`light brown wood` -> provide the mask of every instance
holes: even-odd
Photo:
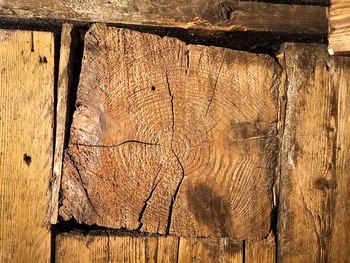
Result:
[[[322,6],[294,5],[276,4],[257,2],[226,1],[204,0],[133,1],[129,0],[121,1],[90,0],[86,1],[74,0],[61,1],[57,0],[2,0],[0,4],[0,17],[7,18],[33,18],[58,19],[66,21],[99,22],[123,24],[128,24],[195,29],[204,29],[224,31],[244,31],[277,32],[307,34],[327,34],[327,28],[326,7]]]
[[[328,18],[329,23],[328,34],[328,42],[329,40],[328,50],[331,55],[350,55],[350,2],[347,0],[331,0],[331,5],[329,9]]]
[[[143,262],[147,263],[158,262],[177,262],[178,250],[178,237],[149,237],[118,236],[106,231],[104,232],[97,232],[92,234],[84,235],[77,233],[61,234],[56,237],[56,257],[55,259],[57,263],[72,262],[131,262]]]
[[[348,235],[349,215],[348,209],[349,191],[345,186],[349,180],[346,161],[347,151],[347,136],[346,132],[347,114],[344,107],[347,102],[347,89],[349,85],[350,67],[350,59],[333,57],[329,56],[325,46],[294,44],[287,44],[284,48],[284,60],[282,64],[286,65],[287,89],[285,127],[282,140],[282,153],[278,240],[278,261],[283,262],[346,262],[349,258],[350,244]],[[342,96],[338,98],[339,87],[343,91]]]
[[[152,35],[124,29],[95,25],[89,31],[85,40],[84,57],[77,98],[77,107],[71,129],[70,143],[65,155],[62,185],[62,205],[59,213],[66,221],[73,217],[82,223],[134,230],[138,229],[145,232],[191,236],[229,236],[241,239],[261,239],[270,232],[272,201],[272,185],[276,161],[275,151],[277,146],[276,133],[277,109],[277,97],[280,73],[279,65],[270,56],[252,54],[214,47],[187,45],[176,39]]]
[[[66,132],[67,110],[67,99],[70,83],[71,75],[70,77],[71,57],[72,34],[73,24],[63,24],[62,28],[61,37],[59,67],[59,71],[57,93],[56,120],[55,149],[52,182],[52,192],[50,212],[51,214],[51,224],[56,224],[58,216],[58,202],[61,178],[63,158],[63,150]]]
[[[44,32],[0,30],[0,262],[50,262],[50,240],[51,236],[49,223],[50,219],[47,215],[51,193],[49,189],[52,172],[53,152],[54,56],[54,39],[52,33]]]
[[[242,241],[235,241],[229,238],[222,238],[218,239],[212,238],[180,238],[171,236],[165,237],[157,237],[147,236],[143,237],[123,236],[117,236],[110,232],[91,232],[86,235],[78,233],[74,233],[61,234],[56,237],[56,257],[55,259],[57,263],[74,262],[141,262],[149,263],[156,262],[179,262],[183,263],[198,262],[220,262],[241,263],[243,259]]]
[[[259,241],[246,241],[245,244],[245,259],[244,263],[275,263],[276,261],[276,244],[274,236],[272,232],[264,239]]]
[[[334,208],[334,213],[331,218],[333,225],[330,235],[329,255],[328,262],[347,262],[350,258],[350,187],[349,189],[350,181],[350,158],[350,116],[349,112],[350,106],[350,58],[344,57],[338,57],[330,61],[331,72],[334,74],[332,80],[334,87],[338,87],[339,93],[338,97],[337,120],[337,143],[335,151],[336,153],[336,182]]]
[[[179,252],[179,262],[189,263],[192,262],[222,262],[241,263],[243,260],[243,241],[236,241],[229,238],[184,238],[180,237]]]

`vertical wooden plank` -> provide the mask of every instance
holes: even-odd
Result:
[[[347,146],[346,142],[345,127],[347,120],[346,113],[338,112],[338,88],[346,90],[349,83],[349,59],[343,65],[337,57],[329,57],[325,46],[315,45],[286,44],[284,52],[287,82],[287,98],[285,126],[282,142],[281,187],[280,193],[278,258],[279,262],[344,262],[348,261],[350,248],[348,233],[349,212],[347,210],[349,192],[344,185],[349,181],[345,164],[348,160],[341,149]],[[340,98],[340,109],[344,111],[346,95],[342,94]]]
[[[79,263],[98,262],[107,262],[109,249],[108,244],[108,237],[105,235],[95,234],[85,235],[78,233],[72,233],[66,234],[61,234],[56,237],[56,245],[55,260],[57,263],[64,262],[75,262]]]
[[[245,263],[273,263],[275,262],[276,246],[275,238],[272,232],[266,237],[266,238],[260,241],[246,241],[245,248]]]
[[[241,263],[243,260],[242,245],[244,244],[240,241],[235,241],[229,238],[180,238],[179,251],[178,262],[237,262]]]
[[[72,34],[73,24],[63,24],[62,28],[61,37],[60,53],[59,66],[59,72],[57,92],[56,121],[55,149],[54,156],[54,161],[52,183],[52,194],[50,206],[51,218],[51,224],[57,224],[58,208],[58,201],[61,178],[62,168],[63,152],[65,137],[66,130],[67,110],[67,99],[71,76],[70,75],[71,59],[72,53],[71,55]]]
[[[178,257],[179,237],[170,236],[168,237],[158,237],[158,244],[157,257],[157,261],[155,262],[176,262],[178,261]]]
[[[52,33],[41,32],[0,30],[0,262],[50,262],[50,228],[46,217],[51,193],[49,187],[52,170],[54,82],[54,39]]]
[[[328,18],[328,39],[329,41],[328,50],[331,55],[345,55],[343,54],[350,55],[350,31],[349,27],[350,23],[350,14],[349,10],[350,6],[350,2],[347,0],[331,0],[331,5],[329,9]]]
[[[350,106],[350,58],[346,57],[334,57],[329,64],[330,70],[333,75],[333,85],[339,89],[337,129],[336,165],[336,196],[333,219],[333,227],[330,233],[330,242],[328,262],[348,262],[350,258],[350,187],[349,189],[350,181],[350,116],[349,112]],[[325,184],[325,187],[330,186],[330,184]]]

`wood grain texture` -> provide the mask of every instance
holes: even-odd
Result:
[[[61,234],[56,237],[56,257],[55,259],[57,263],[74,262],[141,262],[149,263],[156,262],[179,262],[183,263],[198,262],[222,262],[239,263],[243,261],[242,241],[237,241],[227,238],[213,239],[215,238],[180,238],[171,236],[165,237],[157,237],[147,236],[143,237],[123,236],[116,236],[109,232],[99,232],[99,233],[84,235],[77,233]]]
[[[249,31],[294,33],[307,34],[311,33],[318,34],[327,34],[327,28],[326,7],[318,6],[274,4],[259,2],[244,2],[232,0],[228,1],[186,0],[177,1],[173,0],[149,1],[84,0],[86,1],[74,0],[61,1],[57,0],[1,0],[0,5],[0,16],[12,18],[32,18],[59,19],[67,21],[99,22],[123,24],[130,24],[154,26],[199,29],[204,29],[226,31]]]
[[[246,241],[245,244],[245,259],[244,263],[275,263],[276,261],[276,243],[275,238],[272,232],[265,238],[265,239],[257,241]]]
[[[277,100],[280,71],[278,64],[269,56],[252,54],[214,47],[187,45],[176,39],[152,35],[124,29],[95,25],[87,32],[82,70],[77,98],[77,107],[71,129],[70,143],[65,155],[62,188],[63,197],[60,214],[66,221],[73,217],[83,223],[155,233],[191,236],[229,236],[237,238],[259,239],[267,235],[270,229],[272,202],[272,183],[274,179],[276,140]]]
[[[63,160],[63,151],[66,132],[67,110],[67,98],[70,85],[71,73],[70,66],[71,68],[71,56],[72,34],[73,24],[65,24],[62,26],[61,37],[60,52],[57,94],[56,119],[55,149],[52,182],[52,194],[50,207],[51,219],[51,224],[57,224],[58,212],[59,194],[61,179]]]
[[[25,31],[18,31],[0,30],[0,262],[50,262],[50,240],[51,236],[49,223],[50,219],[47,215],[51,193],[49,188],[52,171],[53,147],[54,68],[54,41],[52,33]]]
[[[331,219],[333,224],[332,230],[330,234],[330,242],[328,256],[328,262],[347,262],[350,258],[350,187],[350,166],[350,116],[349,112],[350,106],[350,58],[346,57],[337,57],[330,61],[331,72],[333,76],[332,81],[333,88],[338,88],[338,92],[337,125],[336,167],[336,182],[334,208],[334,214]]]
[[[186,238],[180,237],[179,251],[178,262],[224,262],[239,263],[243,262],[243,241],[236,241],[229,238]]]
[[[116,236],[106,231],[104,232],[97,232],[94,234],[85,235],[77,233],[61,234],[56,237],[56,248],[55,259],[57,263],[74,262],[128,262],[142,262],[146,263],[159,262],[177,262],[178,252],[178,237],[153,237],[149,236],[145,237],[121,236]]]
[[[331,5],[329,9],[328,18],[328,22],[329,26],[328,31],[328,42],[329,40],[328,50],[331,55],[335,54],[338,55],[350,55],[350,2],[347,0],[331,0]]]
[[[347,147],[347,136],[344,126],[348,122],[344,107],[347,102],[347,91],[349,84],[349,72],[350,60],[345,58],[329,57],[325,46],[288,44],[284,48],[284,56],[286,68],[287,88],[287,97],[285,127],[283,135],[281,173],[280,204],[278,234],[278,261],[283,262],[346,262],[349,258],[349,252],[350,246],[348,232],[350,218],[347,205],[349,198],[349,190],[344,186],[349,180],[346,161]],[[344,92],[338,101],[338,92],[340,88]]]

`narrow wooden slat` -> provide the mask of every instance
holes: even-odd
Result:
[[[71,55],[72,34],[73,24],[64,24],[62,27],[61,38],[58,81],[57,94],[56,119],[56,129],[54,161],[53,171],[52,184],[51,213],[51,224],[57,224],[58,208],[58,202],[61,178],[63,155],[63,150],[65,138],[66,130],[67,108],[67,99],[71,76],[70,75],[71,59],[72,53]]]
[[[328,50],[331,55],[335,54],[336,55],[350,55],[350,2],[347,0],[331,0],[331,5],[329,9],[328,19],[329,21],[328,39],[329,41]]]
[[[287,99],[285,125],[282,147],[281,180],[278,237],[278,261],[283,262],[346,262],[349,257],[350,244],[348,235],[349,215],[348,209],[349,191],[345,185],[350,181],[347,169],[347,135],[346,126],[348,119],[344,106],[347,105],[350,70],[350,59],[333,57],[329,56],[325,46],[286,44],[284,51],[284,63],[286,67],[287,89]],[[338,101],[338,91],[340,87],[342,93]]]
[[[0,6],[0,16],[10,18],[31,18],[60,19],[74,21],[132,24],[167,27],[190,28],[231,31],[248,31],[298,33],[303,34],[308,33],[327,34],[327,27],[326,8],[322,6],[291,5],[254,2],[201,0],[161,1],[112,1],[99,0],[95,1],[88,1],[70,0],[66,1],[54,0],[2,0]]]
[[[246,241],[245,246],[245,263],[275,263],[276,261],[275,254],[276,256],[276,243],[275,238],[272,232],[265,238],[265,239],[257,241]]]
[[[329,257],[327,262],[348,262],[350,258],[350,187],[349,189],[350,181],[350,116],[349,112],[350,106],[350,58],[346,57],[338,57],[331,61],[330,67],[334,75],[333,80],[333,85],[339,89],[338,107],[337,112],[338,116],[337,121],[337,136],[336,159],[336,199],[334,209],[334,215],[332,219],[334,224],[330,236]],[[331,186],[333,184],[325,184],[324,187]]]
[[[54,84],[54,39],[51,33],[25,31],[16,31],[0,30],[0,262],[50,262],[50,219],[47,215],[51,193],[49,187],[52,171]]]

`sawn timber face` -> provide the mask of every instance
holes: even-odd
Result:
[[[276,132],[278,86],[280,82],[280,67],[271,57],[215,47],[188,45],[176,39],[167,37],[162,38],[154,35],[98,24],[93,26],[86,35],[83,61],[77,97],[77,105],[71,129],[69,146],[65,154],[62,183],[62,203],[60,214],[66,221],[73,217],[81,223],[154,233],[187,236],[228,236],[240,239],[260,239],[269,233],[272,207],[272,184],[274,176],[277,143]]]

